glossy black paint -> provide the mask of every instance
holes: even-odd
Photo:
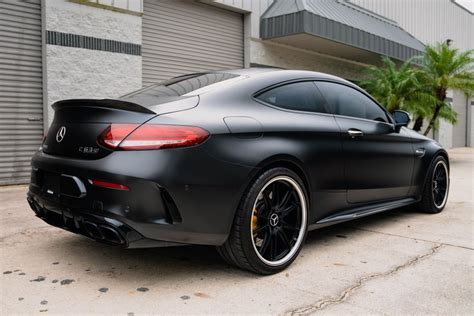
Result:
[[[282,109],[260,101],[256,97],[262,92],[282,84],[301,81],[317,81],[335,82],[352,87],[366,95],[360,88],[340,78],[315,72],[251,69],[225,72],[240,76],[214,89],[208,89],[197,95],[154,106],[149,97],[142,105],[137,97],[133,107],[119,100],[116,108],[109,99],[103,107],[99,101],[88,100],[68,101],[68,106],[56,106],[56,113],[44,146],[32,159],[33,175],[50,174],[42,182],[32,176],[28,199],[38,215],[54,225],[64,227],[100,241],[104,240],[83,230],[85,218],[94,223],[106,223],[124,239],[123,246],[132,247],[155,246],[162,242],[222,245],[229,234],[237,207],[244,192],[256,176],[271,167],[283,166],[291,169],[302,177],[309,195],[309,210],[308,219],[310,230],[350,219],[356,214],[366,215],[417,202],[423,188],[430,163],[436,155],[447,155],[445,150],[436,142],[404,127],[397,128],[390,114],[388,123],[323,113],[302,112]],[[145,151],[111,151],[97,145],[96,138],[112,122],[119,123],[143,123],[200,126],[212,135],[202,144],[194,147]],[[72,197],[53,184],[55,175],[80,179],[87,193],[82,197]],[[119,191],[92,186],[89,179],[101,179],[127,185],[130,191]],[[73,229],[61,222],[49,220],[48,212],[59,218],[72,218]],[[59,144],[55,138],[56,134],[63,125],[69,134]],[[99,148],[96,154],[83,153],[78,149],[82,146]],[[357,135],[349,135],[348,130],[357,130]],[[52,194],[46,193],[49,187],[55,187]]]

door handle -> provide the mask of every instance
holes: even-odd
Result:
[[[351,138],[360,137],[361,137],[365,134],[363,132],[357,129],[349,129],[347,132]]]
[[[425,149],[423,148],[417,148],[415,151],[415,155],[420,158],[424,156],[425,154]]]

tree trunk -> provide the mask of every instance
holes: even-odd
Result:
[[[435,123],[441,109],[441,106],[439,105],[437,105],[433,114],[432,118],[431,118],[428,126],[424,133],[425,136],[427,136],[431,130]]]
[[[420,116],[418,116],[415,121],[413,128],[414,131],[420,132],[423,125],[424,118]]]
[[[446,96],[446,89],[444,88],[438,88],[437,91],[437,97],[440,102],[441,100],[441,103],[436,106],[435,111],[434,111],[427,128],[424,133],[425,136],[427,136],[433,127],[438,117],[440,111],[444,103]]]

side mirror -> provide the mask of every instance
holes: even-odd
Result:
[[[395,129],[398,133],[400,131],[401,127],[405,126],[406,127],[410,123],[411,119],[409,113],[405,111],[399,110],[394,110],[392,114],[395,121]]]

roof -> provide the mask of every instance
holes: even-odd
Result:
[[[404,30],[394,21],[358,6],[346,0],[276,0],[262,16],[261,35],[262,39],[269,39],[304,33],[320,37],[351,46],[392,57],[401,60],[405,60],[413,56],[418,55],[424,50],[424,46],[420,41]]]
[[[253,68],[230,69],[218,71],[219,72],[234,74],[245,77],[251,79],[261,80],[263,77],[272,78],[276,82],[282,82],[290,80],[305,79],[318,80],[329,81],[333,81],[342,83],[361,89],[357,85],[343,78],[333,75],[321,72],[306,70],[289,69],[269,68],[254,67]]]
[[[247,76],[261,73],[266,72],[268,72],[280,70],[280,68],[264,67],[251,67],[249,68],[244,68],[228,69],[224,69],[213,71],[208,71],[211,73],[226,73],[238,75],[244,76],[243,75]]]
[[[309,78],[323,80],[327,80],[343,82],[347,84],[353,85],[353,83],[342,78],[337,76],[325,73],[307,70],[289,69],[276,68],[264,67],[253,67],[249,68],[225,69],[215,71],[211,71],[208,73],[223,73],[232,74],[240,76],[244,76],[248,78],[258,78],[262,75],[266,75],[281,78],[284,78],[280,80],[287,80]]]

